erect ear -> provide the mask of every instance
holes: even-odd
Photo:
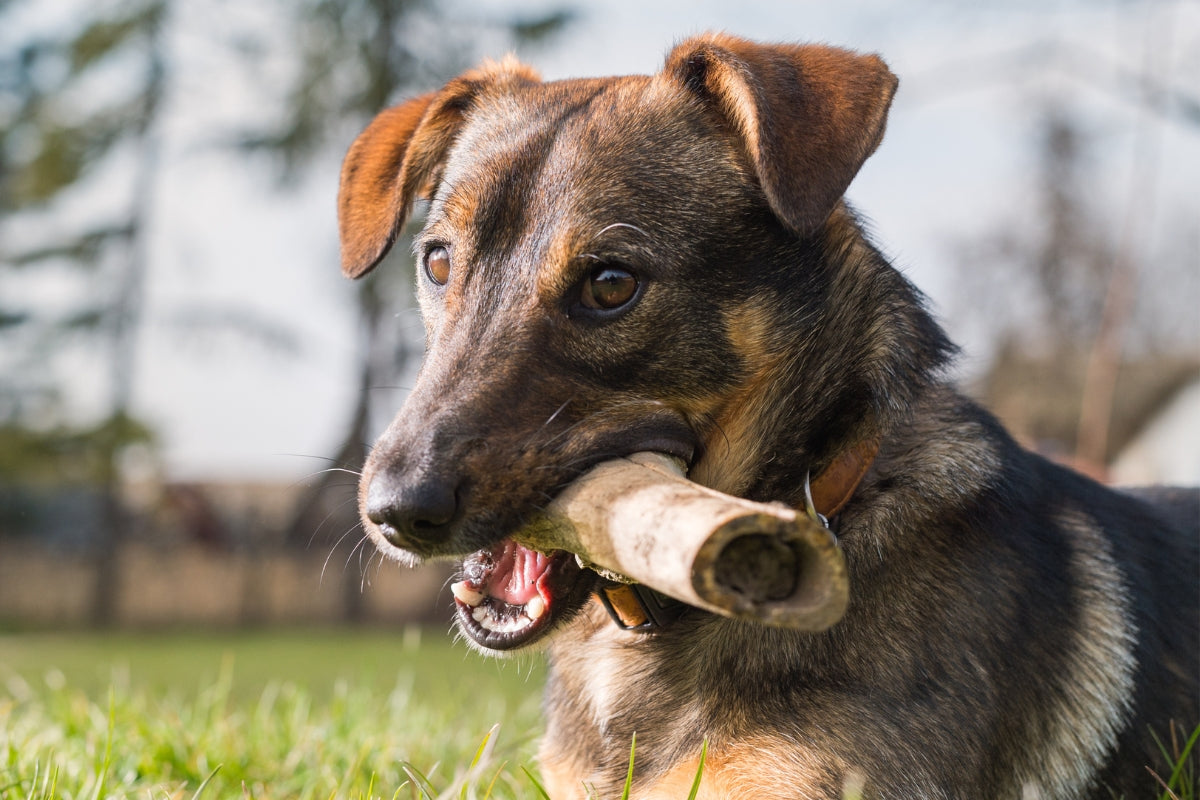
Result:
[[[669,54],[663,73],[716,106],[741,138],[771,208],[784,223],[803,236],[814,232],[824,223],[860,168],[882,139],[888,110],[898,81],[879,57],[818,45],[764,45],[725,35],[708,35],[683,42]]]
[[[453,80],[438,92],[423,95],[381,112],[354,141],[342,164],[338,202],[338,211],[342,272],[353,279],[367,273],[387,254],[410,214],[414,199],[431,195],[448,153],[470,108],[482,93],[496,86],[539,80],[537,74],[510,58],[498,63],[490,62]]]

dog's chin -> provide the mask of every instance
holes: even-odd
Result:
[[[595,573],[580,566],[572,553],[557,551],[546,554],[527,548],[510,539],[505,539],[493,546],[466,557],[463,562],[461,578],[452,585],[456,609],[456,622],[463,635],[474,647],[487,654],[500,655],[530,648],[545,640],[547,635],[567,622],[581,610],[595,589],[598,579]]]

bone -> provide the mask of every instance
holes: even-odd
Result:
[[[721,615],[806,631],[822,631],[837,622],[845,612],[849,593],[845,562],[832,534],[811,516],[779,504],[761,504],[723,494],[687,480],[679,460],[658,453],[640,453],[600,464],[566,487],[541,516],[516,534],[519,542],[542,551],[567,549],[596,567],[642,584],[685,603]]]

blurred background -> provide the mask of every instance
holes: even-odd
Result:
[[[1200,483],[1200,4],[1181,0],[1007,0],[1003,2],[700,0],[636,3],[607,0],[303,0],[247,3],[230,0],[0,0],[0,628],[389,624],[449,619],[441,571],[410,572],[380,561],[355,523],[354,482],[367,447],[398,407],[420,359],[421,337],[404,245],[367,279],[353,284],[339,275],[334,205],[340,159],[358,131],[384,106],[440,84],[480,58],[514,51],[548,78],[655,71],[673,42],[712,28],[767,40],[816,40],[882,53],[901,81],[884,143],[849,191],[885,251],[927,295],[963,353],[957,373],[964,387],[995,409],[1025,443],[1107,481]]]

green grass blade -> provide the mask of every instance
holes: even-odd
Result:
[[[114,689],[110,685],[108,694],[109,698],[109,709],[103,761],[100,767],[93,800],[100,800],[106,793],[108,773],[111,767],[112,749],[115,727],[116,702]]]
[[[471,776],[475,774],[480,765],[483,761],[488,750],[489,743],[500,727],[499,723],[495,723],[484,737],[475,754],[470,764],[460,792],[460,800],[467,800],[468,790],[471,783]]]
[[[707,752],[708,741],[706,737],[703,742],[697,770],[690,792],[688,796],[688,800],[695,800],[698,794],[702,779]]]
[[[521,769],[527,777],[533,784],[541,800],[551,800],[551,799],[548,793],[529,769],[522,765]]]
[[[500,727],[499,723],[495,723],[484,737],[469,767],[473,770],[478,766],[483,758],[488,745],[494,735]]]
[[[414,788],[430,800],[436,800],[438,793],[429,780],[417,767],[410,762],[405,761],[400,764],[401,769],[405,772],[413,783]]]
[[[222,764],[218,764],[199,786],[193,795],[191,800],[198,800],[206,787],[213,779],[223,766]]]
[[[500,777],[504,772],[508,762],[505,761],[500,764],[488,785],[484,795],[483,800],[490,800],[491,796],[496,784]]]
[[[629,764],[627,775],[623,791],[621,796],[621,800],[629,800],[634,770],[634,761],[636,746],[636,732],[634,732],[631,741]]]
[[[1175,762],[1171,776],[1167,783],[1168,791],[1176,789],[1186,767],[1191,753],[1200,737],[1200,724],[1192,732]],[[1159,746],[1170,764],[1171,759],[1160,742]]]

